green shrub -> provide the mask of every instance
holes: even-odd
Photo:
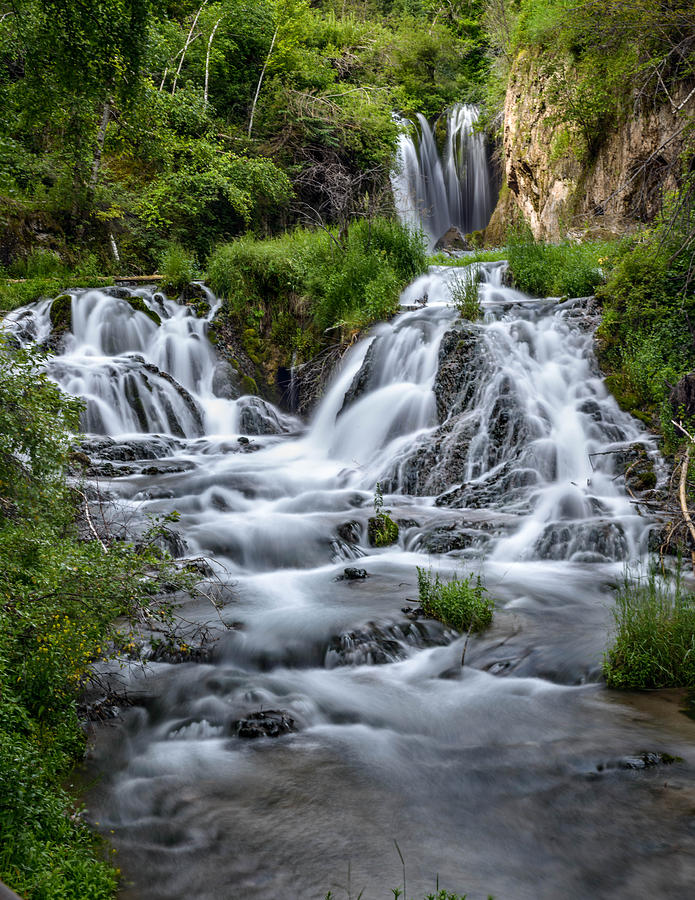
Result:
[[[615,623],[615,635],[613,644],[605,655],[603,668],[607,683],[610,687],[636,689],[695,686],[695,596],[684,589],[679,572],[672,584],[652,573],[648,576],[630,580],[627,576],[618,592],[613,612]]]
[[[371,545],[377,547],[388,546],[395,543],[398,539],[399,533],[399,525],[391,518],[390,510],[383,508],[383,495],[381,485],[378,481],[375,489],[374,505],[375,515],[368,520],[368,538]]]
[[[165,291],[171,291],[179,293],[190,283],[193,277],[193,261],[182,245],[174,242],[167,249],[161,258],[160,269],[163,276],[162,285]]]
[[[431,571],[417,566],[419,601],[426,614],[461,632],[470,630],[474,632],[483,630],[492,623],[494,604],[478,575],[475,579],[472,574],[462,577],[454,576],[448,581],[442,581],[437,573],[433,575]]]
[[[469,321],[475,321],[481,318],[482,314],[479,297],[480,273],[476,265],[460,273],[456,272],[449,282],[449,288],[454,306],[457,310],[460,317]]]
[[[604,242],[578,243],[567,241],[555,244],[534,240],[529,228],[513,230],[508,238],[507,257],[513,282],[518,289],[533,296],[542,297],[560,296],[575,297],[592,295],[604,279],[602,263],[613,251],[612,245]]]
[[[276,314],[292,306],[297,313],[302,309],[319,334],[339,324],[359,328],[391,315],[397,310],[400,292],[411,279],[426,269],[427,259],[421,236],[398,223],[382,219],[356,221],[350,224],[346,234],[299,228],[272,239],[258,240],[249,236],[218,248],[208,260],[207,279],[214,292],[228,300],[237,314],[245,314],[252,308],[272,309]]]

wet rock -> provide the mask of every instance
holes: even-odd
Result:
[[[490,535],[474,529],[468,529],[455,524],[450,524],[434,528],[420,536],[412,549],[433,554],[445,554],[453,551],[464,550],[475,546],[480,547],[490,542]]]
[[[374,365],[377,343],[376,340],[369,348],[362,364],[346,393],[344,399],[339,415],[343,413],[346,409],[363,396],[370,391],[374,375]]]
[[[230,363],[222,360],[216,364],[213,374],[211,387],[213,394],[217,397],[230,400],[236,399],[241,396],[241,379],[237,372]]]
[[[194,559],[186,560],[185,569],[193,574],[201,575],[200,576],[206,579],[214,577],[214,570],[204,557]]]
[[[672,389],[669,395],[669,401],[674,411],[675,416],[679,418],[686,419],[691,418],[695,416],[695,373],[689,373],[682,377]]]
[[[266,710],[253,713],[242,719],[236,721],[231,725],[238,737],[245,739],[255,739],[263,737],[271,737],[276,738],[282,735],[296,731],[295,721],[286,711],[278,710]]]
[[[473,249],[457,226],[452,225],[439,239],[435,245],[435,251],[469,251]]]
[[[379,547],[391,545],[398,541],[399,529],[397,523],[384,511],[381,515],[368,518],[368,539],[371,546]]]
[[[380,623],[370,622],[363,626],[345,631],[332,639],[326,653],[325,660],[325,668],[353,665],[384,665],[404,659],[408,656],[412,648],[420,649],[434,646],[443,646],[450,643],[455,634],[437,622],[412,620],[396,623]]]
[[[484,360],[480,351],[480,332],[469,325],[447,331],[441,341],[439,352],[439,365],[433,388],[436,400],[438,418],[441,424],[450,416],[458,414],[468,407],[475,395],[484,364]]]
[[[633,443],[626,448],[609,455],[608,464],[617,475],[623,475],[625,479],[625,485],[631,493],[641,493],[656,488],[657,478],[654,460],[644,445],[640,443]],[[602,459],[598,464],[604,468],[606,464]]]
[[[349,544],[354,544],[358,543],[361,537],[361,526],[359,522],[354,520],[352,520],[337,526],[336,533],[341,540]]]
[[[360,580],[369,577],[367,572],[365,569],[353,567],[346,567],[343,574],[336,579],[337,581],[342,580]]]
[[[123,298],[134,311],[143,313],[145,315],[159,327],[161,324],[161,319],[158,313],[151,309],[139,295],[130,295]]]
[[[241,408],[239,423],[239,430],[247,435],[276,435],[288,433],[289,429],[285,423],[281,421],[275,410],[265,401],[258,397],[245,396],[239,401]]]
[[[118,442],[109,437],[89,438],[81,441],[81,450],[90,457],[103,460],[120,461],[130,461],[156,459],[173,455],[180,447],[179,442],[174,439],[163,436],[149,436],[141,438],[130,439],[126,441]]]

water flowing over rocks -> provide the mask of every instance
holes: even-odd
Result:
[[[198,571],[202,582],[179,609],[192,632],[211,636],[192,651],[159,644],[147,659],[121,657],[106,674],[130,698],[119,719],[96,729],[89,764],[89,817],[113,844],[131,891],[155,900],[324,896],[350,863],[353,882],[381,894],[403,879],[393,838],[407,859],[409,893],[424,895],[439,871],[441,883],[470,896],[600,898],[689,896],[695,835],[690,827],[695,787],[691,724],[654,714],[649,697],[614,696],[600,686],[601,663],[611,623],[611,591],[627,565],[643,562],[652,521],[640,513],[642,497],[659,490],[664,475],[654,441],[615,402],[603,385],[592,351],[592,301],[534,301],[504,285],[504,264],[479,264],[482,321],[462,323],[450,303],[455,270],[436,266],[402,293],[403,313],[377,327],[342,356],[308,425],[243,390],[207,338],[217,301],[201,314],[148,290],[134,292],[162,323],[125,302],[133,292],[73,291],[70,326],[46,369],[63,388],[85,399],[87,429],[74,464],[88,474],[84,492],[96,517],[106,495],[114,531],[177,512],[169,549]],[[441,576],[480,575],[496,606],[494,624],[469,640],[418,613],[417,565]],[[20,343],[51,338],[50,301],[10,315],[5,325]],[[397,544],[372,548],[367,537],[377,483],[399,531]],[[658,819],[658,845],[644,838]]]

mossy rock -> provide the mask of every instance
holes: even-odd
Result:
[[[72,330],[72,297],[68,294],[61,294],[54,299],[51,306],[49,315],[53,332],[61,334]]]
[[[370,517],[368,521],[368,537],[370,545],[376,547],[388,546],[397,542],[399,534],[399,526],[387,513],[383,512],[376,516]]]
[[[126,298],[126,302],[130,305],[133,310],[143,313],[151,319],[157,326],[161,326],[161,318],[155,311],[149,308],[141,297],[137,296],[133,296]]]
[[[251,377],[247,375],[241,379],[241,385],[242,395],[258,395],[259,393],[256,381]]]

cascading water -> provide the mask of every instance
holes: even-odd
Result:
[[[413,134],[402,133],[399,139],[396,162],[392,176],[392,185],[396,209],[401,220],[405,223],[423,229],[432,247],[451,226],[456,226],[464,233],[483,228],[487,225],[496,202],[496,193],[490,171],[484,134],[475,130],[479,114],[476,107],[460,103],[446,113],[446,138],[443,154],[439,153],[434,131],[423,115],[417,114],[419,128],[413,128]]]
[[[438,882],[473,899],[687,897],[694,873],[692,734],[690,722],[663,721],[641,700],[615,699],[597,683],[610,620],[610,587],[627,561],[643,553],[649,522],[637,515],[613,462],[637,442],[656,459],[653,443],[606,393],[592,357],[590,317],[581,303],[534,301],[502,285],[501,263],[480,265],[483,322],[462,324],[449,304],[455,269],[435,268],[403,293],[404,312],[352,348],[307,428],[253,398],[234,398],[214,385],[221,365],[205,336],[206,319],[145,290],[136,294],[162,320],[160,325],[107,291],[75,294],[72,307],[73,334],[64,336],[49,367],[54,378],[87,399],[87,425],[99,432],[84,443],[95,467],[111,465],[104,487],[139,514],[178,511],[183,554],[207,554],[216,570],[231,579],[219,611],[223,628],[209,661],[176,665],[160,661],[120,672],[135,703],[118,725],[99,729],[91,768],[90,816],[115,844],[126,880],[123,898],[317,898],[347,889],[382,898],[402,880],[395,839],[407,862],[409,896],[421,896]],[[471,638],[461,667],[464,638],[414,614],[417,564],[447,574],[479,571],[498,607],[492,629]],[[401,531],[398,546],[374,550],[365,537],[377,479]],[[49,338],[48,303],[15,313],[7,324],[21,340]],[[273,715],[284,736],[244,741],[238,722]],[[683,758],[668,769],[638,771],[644,750]],[[208,600],[190,600],[185,617],[215,627]],[[345,567],[360,567],[368,577],[344,578]],[[115,396],[132,379],[127,403]],[[425,292],[429,304],[413,308]]]

